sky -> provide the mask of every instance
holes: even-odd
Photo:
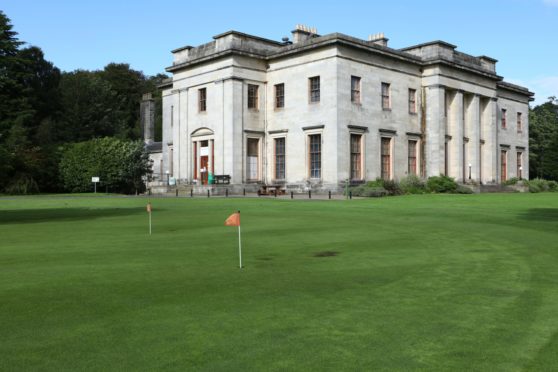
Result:
[[[525,86],[536,94],[534,105],[545,102],[549,96],[558,96],[558,0],[488,0],[446,1],[434,0],[406,1],[402,0],[362,1],[299,0],[263,1],[231,0],[227,1],[149,0],[0,0],[0,8],[10,19],[21,40],[41,48],[45,54],[45,58],[64,71],[102,69],[108,62],[129,63],[132,68],[150,75],[165,72],[165,68],[172,64],[171,50],[186,45],[198,45],[211,41],[213,36],[229,30],[235,30],[279,41],[293,30],[297,23],[317,28],[319,34],[338,32],[365,39],[371,34],[383,32],[392,48],[400,48],[434,40],[443,40],[455,45],[459,51],[477,56],[486,55],[497,59],[497,73],[509,82]]]

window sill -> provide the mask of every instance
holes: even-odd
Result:
[[[316,105],[320,103],[320,101],[309,101],[309,104],[312,105]]]
[[[386,111],[391,112],[393,110],[390,108],[382,108],[383,111]]]
[[[409,115],[417,116],[419,114],[416,112],[409,112]]]

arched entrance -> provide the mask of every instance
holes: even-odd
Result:
[[[192,179],[198,184],[207,185],[214,174],[214,132],[208,128],[200,128],[191,133],[193,154],[192,158],[193,162],[193,172]]]

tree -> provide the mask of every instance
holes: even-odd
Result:
[[[558,180],[558,102],[555,97],[549,97],[549,101],[530,110],[529,124],[530,178],[541,178]]]
[[[60,170],[66,190],[72,192],[86,192],[92,190],[91,177],[98,176],[101,180],[101,186],[107,188],[113,192],[131,193],[143,191],[144,184],[143,179],[151,173],[149,158],[142,141],[129,141],[106,137],[69,145],[65,150],[60,161]]]

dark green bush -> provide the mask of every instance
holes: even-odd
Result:
[[[551,181],[548,181],[548,188],[550,192],[558,192],[558,182],[557,182],[553,180],[549,180]]]
[[[403,194],[399,184],[396,180],[384,180],[383,184],[384,184],[383,188],[387,191],[389,195],[399,195]]]
[[[354,187],[350,189],[351,192],[353,196],[368,197],[381,197],[386,196],[388,195],[388,191],[381,187],[369,187],[366,185],[359,185],[361,186]]]
[[[410,175],[401,179],[399,184],[402,192],[406,194],[422,194],[426,191],[426,187],[424,181],[416,175]]]
[[[33,178],[33,177],[27,174],[19,174],[14,177],[8,185],[5,190],[7,194],[19,194],[21,195],[34,194],[39,192],[39,188],[37,182]]]
[[[143,190],[144,183],[142,178],[150,173],[150,167],[149,160],[142,141],[127,141],[107,137],[70,145],[63,154],[60,164],[60,171],[66,190],[73,192],[83,192],[92,191],[91,177],[96,176],[100,177],[100,186],[102,190],[106,188],[112,192],[131,193]]]
[[[519,181],[520,180],[516,177],[512,177],[514,178],[511,178],[507,180],[502,184],[506,185],[516,185]]]
[[[462,185],[458,185],[454,193],[459,194],[473,194],[474,192],[473,190],[466,186]]]
[[[529,180],[527,183],[529,188],[529,192],[534,193],[544,192],[549,191],[550,187],[549,186],[549,181],[543,179],[537,178],[535,179]]]
[[[374,187],[378,188],[379,187],[383,188],[384,186],[384,180],[380,178],[376,178],[376,180],[372,181],[368,181],[366,184],[367,187]]]
[[[443,175],[435,176],[428,178],[426,185],[427,191],[437,193],[451,193],[455,192],[457,188],[457,184],[453,178]]]

